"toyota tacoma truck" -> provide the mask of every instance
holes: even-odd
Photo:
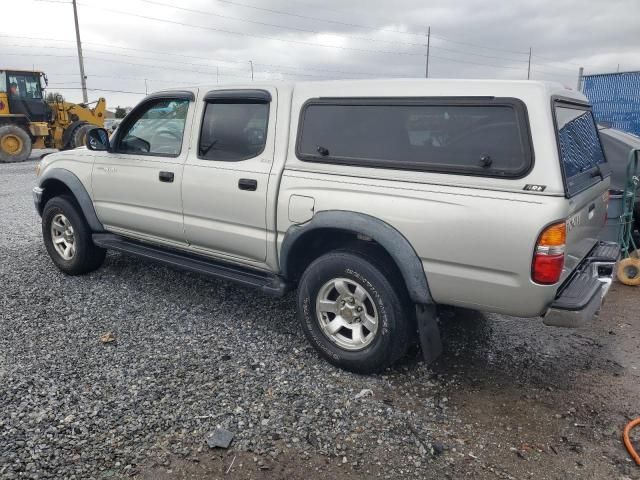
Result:
[[[67,275],[80,275],[101,267],[107,250],[115,250],[281,296],[296,288],[300,326],[320,355],[339,367],[361,373],[381,371],[399,359],[413,342],[419,343],[427,361],[436,358],[441,350],[437,312],[440,304],[524,317],[541,317],[548,326],[574,327],[586,324],[596,316],[610,284],[618,253],[617,245],[597,241],[606,217],[610,172],[587,98],[558,84],[530,81],[392,79],[212,86],[161,91],[147,96],[128,114],[111,138],[103,128],[89,132],[87,147],[48,155],[38,164],[34,200],[41,218],[44,243],[53,263]]]

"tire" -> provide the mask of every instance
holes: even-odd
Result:
[[[91,129],[95,128],[95,125],[87,124],[82,124],[77,126],[72,133],[71,138],[69,144],[69,148],[73,149],[79,147],[86,146],[86,142],[87,134]]]
[[[19,162],[27,160],[31,154],[32,148],[32,140],[28,133],[22,128],[16,125],[4,125],[0,127],[0,163]]]
[[[402,281],[391,267],[380,259],[357,251],[337,250],[326,254],[313,261],[303,273],[298,290],[298,316],[307,339],[324,358],[334,365],[356,373],[375,373],[387,368],[404,355],[412,342],[411,330],[415,323],[411,302]],[[333,313],[336,309],[340,314]]]
[[[617,276],[620,282],[626,285],[635,286],[640,285],[640,259],[631,257],[619,261],[617,272]]]
[[[60,270],[69,275],[79,275],[93,271],[100,267],[104,261],[106,254],[105,250],[94,245],[91,239],[91,231],[74,199],[68,196],[60,196],[50,199],[45,205],[42,216],[42,230],[45,246],[53,262]]]

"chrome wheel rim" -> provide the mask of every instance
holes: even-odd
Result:
[[[65,260],[71,260],[75,254],[76,248],[75,235],[73,227],[65,215],[61,214],[56,214],[53,218],[51,225],[51,236],[54,247],[57,253]]]
[[[378,330],[379,320],[378,312],[375,303],[364,287],[354,280],[346,278],[336,278],[325,283],[319,290],[316,303],[316,315],[323,334],[333,343],[345,350],[354,351],[366,348],[375,338]]]

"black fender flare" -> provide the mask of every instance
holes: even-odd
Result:
[[[399,231],[384,221],[369,215],[356,212],[335,210],[317,212],[311,220],[305,223],[289,227],[283,240],[280,252],[280,262],[281,270],[285,276],[291,271],[290,256],[295,244],[307,234],[315,230],[326,228],[334,228],[369,237],[386,250],[398,267],[404,279],[409,295],[414,302],[421,304],[434,304],[430,291],[426,275],[419,257],[410,243]]]
[[[80,207],[85,218],[90,228],[94,233],[99,232],[103,232],[104,228],[98,218],[94,208],[93,203],[85,187],[78,177],[69,170],[61,168],[53,168],[45,173],[38,182],[38,186],[46,192],[47,184],[53,181],[57,181],[62,183],[71,191]],[[40,205],[40,214],[45,206]]]

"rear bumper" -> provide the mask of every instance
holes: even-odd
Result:
[[[558,289],[558,294],[545,315],[543,321],[547,325],[553,326],[575,328],[590,323],[599,311],[612,282],[619,253],[619,246],[612,242],[600,242],[581,263],[568,280]]]

